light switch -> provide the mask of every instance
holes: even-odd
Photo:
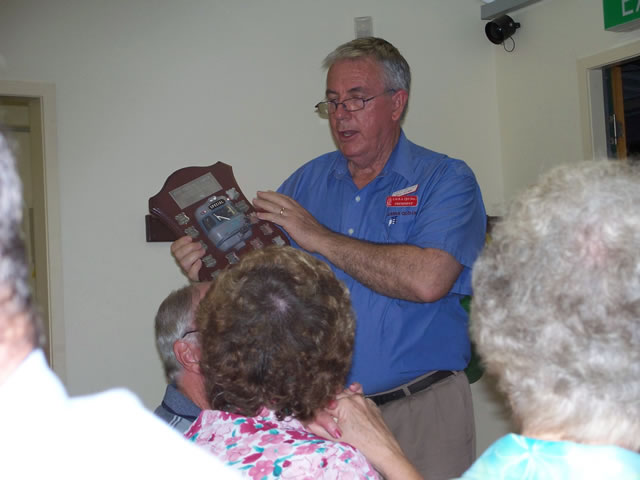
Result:
[[[370,37],[373,36],[372,17],[370,16],[365,16],[361,17],[354,17],[354,26],[355,34],[356,38]]]

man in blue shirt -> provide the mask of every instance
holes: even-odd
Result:
[[[379,38],[363,38],[341,45],[324,60],[327,73],[326,100],[316,105],[319,113],[327,116],[338,151],[323,155],[301,167],[275,192],[259,192],[254,202],[259,218],[277,223],[285,230],[294,246],[308,251],[328,262],[338,277],[348,285],[357,319],[356,340],[350,380],[362,383],[365,392],[380,406],[385,419],[410,459],[424,476],[432,479],[456,477],[467,469],[475,457],[475,435],[470,389],[463,371],[471,357],[466,316],[459,299],[471,293],[470,269],[484,242],[486,216],[479,188],[472,172],[465,163],[410,143],[401,129],[410,91],[410,68],[395,46]],[[184,270],[194,279],[203,253],[197,243],[186,239],[175,242],[171,250]]]

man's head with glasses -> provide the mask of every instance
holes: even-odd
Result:
[[[401,124],[406,112],[411,80],[409,65],[397,49],[386,40],[371,37],[354,40],[340,46],[325,58],[323,66],[328,69],[325,96],[325,100],[316,104],[316,112],[327,117],[335,143],[348,162],[348,166],[356,185],[361,187],[377,176],[388,160],[401,134]]]
[[[323,67],[329,71],[335,63],[345,60],[352,60],[372,59],[382,68],[383,82],[386,88],[383,92],[367,98],[353,97],[340,102],[328,99],[314,106],[321,115],[329,115],[335,113],[340,104],[350,113],[364,109],[368,102],[379,96],[403,90],[409,93],[411,84],[411,73],[408,63],[395,46],[383,39],[374,37],[354,39],[338,47],[323,60]]]

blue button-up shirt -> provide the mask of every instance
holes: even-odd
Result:
[[[361,382],[366,394],[372,394],[396,387],[432,370],[460,370],[466,368],[470,355],[467,314],[459,304],[461,297],[471,293],[471,267],[484,243],[486,216],[479,187],[473,173],[465,163],[413,144],[402,133],[394,150],[381,173],[362,189],[358,189],[349,172],[346,158],[338,151],[325,154],[304,165],[282,184],[278,191],[294,198],[322,224],[335,232],[358,239],[383,244],[407,244],[444,250],[454,256],[464,268],[448,295],[434,303],[418,303],[389,297],[371,290],[343,271],[331,265],[338,278],[349,288],[357,322],[353,362],[348,380]]]

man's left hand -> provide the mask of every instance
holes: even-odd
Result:
[[[320,252],[321,241],[330,235],[331,231],[319,223],[309,212],[293,199],[286,195],[271,191],[258,191],[257,196],[252,203],[258,211],[257,215],[259,219],[269,221],[281,226],[300,247],[312,253]]]

